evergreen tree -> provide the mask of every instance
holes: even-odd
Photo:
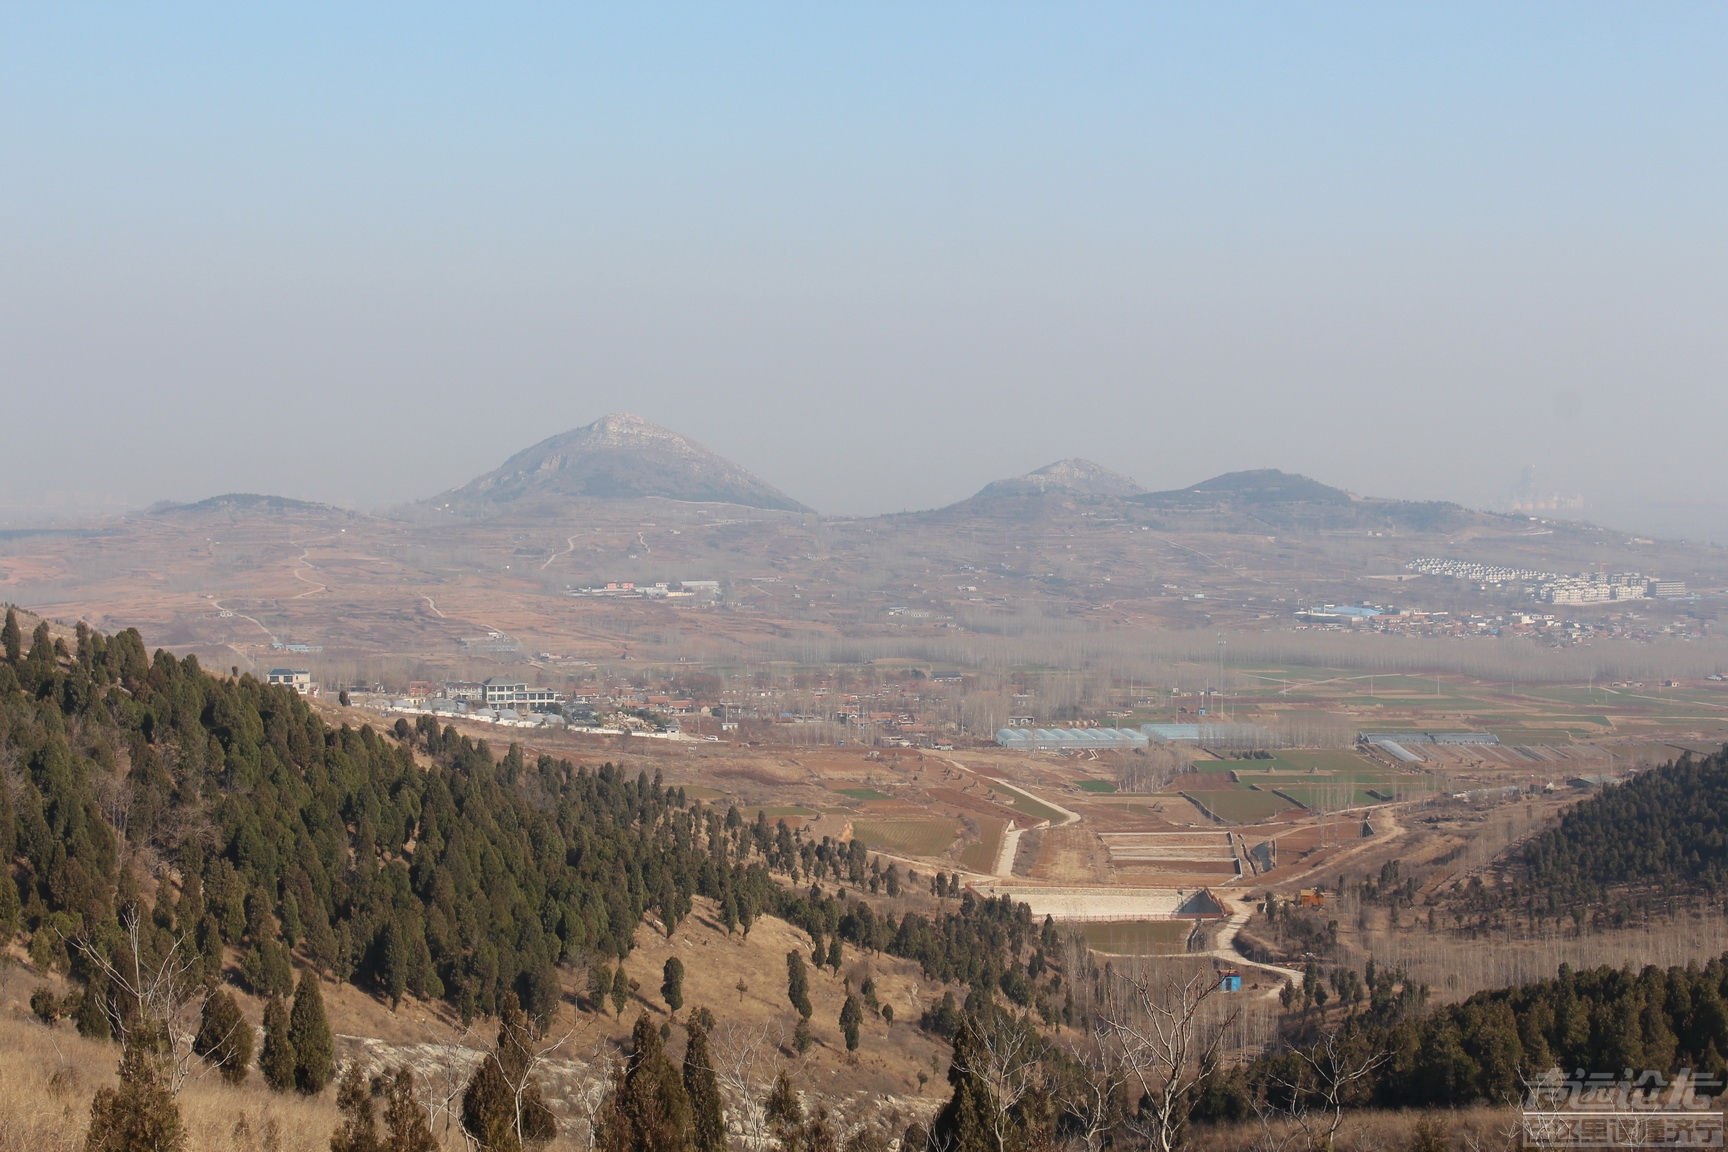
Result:
[[[813,1007],[809,998],[808,977],[801,952],[795,949],[787,953],[788,987],[788,994],[790,1002],[804,1020],[808,1020],[813,1012]]]
[[[14,609],[8,608],[5,617],[4,627],[0,629],[0,642],[3,642],[6,661],[15,666],[20,662],[22,651],[22,632]]]
[[[272,998],[266,1005],[263,1020],[263,1041],[259,1059],[260,1072],[269,1088],[279,1091],[287,1091],[294,1087],[296,1055],[290,1035],[290,1023],[289,1010],[280,998]]]
[[[838,975],[843,963],[841,939],[837,935],[830,940],[827,959],[828,967]]]
[[[369,1087],[357,1061],[352,1061],[338,1084],[337,1107],[343,1119],[330,1141],[331,1152],[382,1152]]]
[[[678,1069],[666,1055],[657,1029],[643,1012],[633,1027],[631,1055],[615,1074],[612,1088],[598,1121],[597,1146],[603,1152],[688,1152],[692,1137],[691,1110]]]
[[[628,1003],[631,987],[631,982],[621,962],[613,976],[610,995],[616,1016],[621,1019],[624,1010]]]
[[[848,991],[839,1018],[839,1024],[843,1032],[848,1053],[854,1053],[859,1046],[861,1025],[863,1020],[863,1014],[859,999]]]
[[[589,998],[596,1012],[603,1014],[613,986],[613,972],[609,966],[597,963],[591,967],[589,977]]]
[[[800,1137],[805,1119],[802,1105],[786,1071],[782,1068],[777,1075],[763,1110],[770,1128],[785,1149],[795,1149],[801,1146]]]
[[[953,1087],[952,1095],[932,1123],[930,1135],[932,1144],[956,1152],[998,1152],[989,1120],[994,1111],[994,1102],[988,1083],[972,1067],[975,1045],[972,1027],[961,1026],[953,1036],[953,1052],[948,1073],[948,1081]]]
[[[227,991],[219,991],[206,998],[201,1014],[200,1027],[195,1037],[193,1047],[194,1052],[216,1067],[224,1080],[231,1084],[240,1084],[245,1078],[252,1058],[254,1037],[251,1027],[244,1019],[234,998]]]
[[[490,1152],[519,1152],[521,1143],[516,1131],[516,1112],[514,1094],[495,1057],[489,1056],[481,1060],[464,1091],[461,1120],[464,1131],[473,1138],[479,1147]]]
[[[513,992],[506,993],[500,1006],[500,1026],[495,1050],[479,1063],[464,1092],[461,1120],[464,1130],[489,1152],[518,1152],[523,1146],[547,1143],[556,1135],[556,1120],[543,1101],[539,1085],[533,1077],[534,1053],[526,1019]]]
[[[384,1114],[386,1132],[382,1152],[437,1152],[438,1144],[429,1127],[426,1113],[414,1098],[414,1079],[411,1070],[405,1066],[400,1066],[390,1079]]]
[[[306,1095],[316,1095],[328,1085],[334,1075],[333,1056],[333,1039],[329,1028],[317,975],[308,969],[302,975],[294,996],[289,1029],[289,1039],[294,1055],[294,1083],[299,1092]]]
[[[684,966],[679,958],[671,957],[666,960],[663,969],[662,997],[672,1013],[674,1014],[683,1006],[682,985],[684,974]]]
[[[22,909],[17,886],[8,867],[0,870],[0,905],[0,948],[10,942],[19,929]],[[6,802],[4,782],[0,780],[0,821],[4,826],[0,831],[0,838],[11,839],[8,835],[12,830],[12,817]],[[14,853],[7,851],[5,856],[0,858],[10,862]],[[6,850],[7,845],[0,843],[0,851]]]
[[[124,1050],[119,1067],[119,1086],[99,1088],[92,1101],[90,1126],[84,1144],[84,1152],[178,1152],[185,1147],[185,1134],[178,1105],[166,1082],[167,1078],[153,1036],[135,1034]]]
[[[104,979],[97,977],[90,980],[77,999],[72,1015],[75,1026],[80,1035],[90,1039],[108,1041],[114,1037],[109,1014],[108,982]]]
[[[727,1146],[721,1098],[709,1050],[708,1027],[713,1017],[701,1008],[691,1014],[683,1066],[683,1081],[691,1115],[691,1143],[693,1152],[724,1152]]]

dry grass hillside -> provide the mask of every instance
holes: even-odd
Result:
[[[653,923],[642,925],[624,971],[638,985],[622,1015],[594,1011],[586,996],[586,973],[566,973],[566,999],[545,1038],[552,1049],[540,1074],[546,1096],[561,1120],[561,1134],[553,1149],[587,1148],[588,1119],[638,1014],[673,1023],[660,991],[665,960],[676,954],[685,964],[683,1020],[695,1007],[707,1007],[718,1020],[713,1046],[730,1099],[728,1121],[740,1135],[749,1123],[746,1095],[762,1094],[783,1067],[812,1105],[820,1102],[851,1125],[868,1123],[896,1136],[913,1117],[928,1119],[946,1093],[947,1046],[917,1029],[917,1019],[947,988],[924,980],[915,963],[847,950],[841,972],[809,968],[814,1044],[803,1056],[791,1051],[797,1016],[787,998],[786,954],[796,948],[809,960],[810,937],[775,917],[759,918],[748,936],[725,934],[710,902],[701,899],[670,940]],[[93,1093],[114,1081],[118,1048],[82,1038],[66,1020],[48,1029],[29,1012],[30,991],[45,982],[62,994],[67,986],[59,975],[37,973],[14,950],[0,974],[0,1152],[81,1148]],[[485,1018],[464,1029],[445,1006],[407,1000],[396,1009],[350,985],[324,983],[324,994],[341,1064],[358,1058],[370,1072],[405,1063],[414,1069],[435,1130],[447,1149],[467,1148],[455,1120],[462,1083],[493,1038],[497,1022]],[[188,1085],[180,1099],[190,1135],[188,1152],[323,1152],[338,1121],[333,1088],[312,1099],[270,1092],[254,1071],[243,1085],[231,1088],[209,1073]],[[893,1024],[867,1011],[860,1051],[849,1059],[838,1024],[846,979],[856,988],[873,976],[880,1004],[893,1007]],[[231,988],[255,1028],[262,1020],[262,1002]],[[669,1043],[674,1056],[682,1056],[684,1029],[674,1025]]]

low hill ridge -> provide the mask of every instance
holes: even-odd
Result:
[[[653,497],[692,502],[718,502],[765,509],[805,512],[812,510],[746,470],[685,436],[630,413],[613,413],[582,427],[548,438],[512,456],[497,469],[439,497],[434,502],[484,507],[519,504],[549,499],[632,499]]]
[[[1348,505],[1355,499],[1350,493],[1299,474],[1287,473],[1275,468],[1263,468],[1226,473],[1178,490],[1148,493],[1138,496],[1138,502],[1150,504],[1210,504],[1222,501],[1250,504],[1302,503]]]
[[[1081,458],[1066,458],[1018,477],[992,482],[979,491],[973,499],[987,499],[1037,494],[1053,491],[1070,491],[1092,496],[1131,497],[1144,493],[1145,489],[1131,478],[1091,461]]]

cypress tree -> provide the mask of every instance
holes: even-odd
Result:
[[[620,1018],[628,1002],[630,991],[630,981],[621,962],[613,976],[610,994],[610,998],[615,1010],[615,1014]]]
[[[263,1021],[264,1037],[259,1059],[260,1072],[268,1086],[277,1091],[287,1091],[293,1087],[296,1055],[290,1036],[290,1021],[288,1009],[280,998],[272,998],[266,1005]]]
[[[382,1152],[437,1152],[438,1144],[430,1130],[425,1112],[414,1099],[414,1079],[411,1071],[406,1065],[397,1068],[390,1081],[384,1116],[386,1132]]]
[[[836,973],[840,972],[843,962],[841,941],[838,936],[834,936],[830,941],[827,959],[828,966]]]
[[[33,670],[39,683],[41,678],[51,675],[57,664],[54,642],[46,621],[42,621],[33,629],[31,646],[25,664]]]
[[[959,1152],[994,1152],[995,1142],[992,1138],[988,1119],[994,1108],[989,1086],[971,1067],[975,1044],[972,1027],[961,1026],[953,1037],[953,1054],[947,1076],[954,1092],[930,1126],[931,1144]]]
[[[10,942],[20,926],[22,910],[16,885],[8,867],[0,870],[0,948]],[[12,831],[11,812],[4,809],[4,783],[0,781],[0,820],[6,821],[3,835]],[[12,855],[9,853],[3,858],[9,863]]]
[[[839,1023],[845,1038],[847,1050],[850,1054],[857,1050],[860,1040],[860,1030],[863,1018],[863,1013],[858,997],[848,992],[839,1017]]]
[[[602,1014],[612,991],[613,981],[612,969],[604,964],[596,964],[590,969],[589,982],[590,1000],[595,1010]]]
[[[709,1051],[706,1013],[699,1009],[692,1013],[683,1065],[683,1081],[691,1116],[691,1142],[694,1152],[726,1152],[726,1138],[720,1094]]]
[[[150,1037],[141,1036],[126,1045],[119,1067],[119,1087],[104,1087],[96,1092],[91,1105],[91,1121],[84,1144],[84,1152],[180,1152],[185,1146],[185,1134],[178,1105],[167,1084],[157,1043]]]
[[[631,1054],[614,1079],[612,1091],[600,1117],[597,1145],[603,1152],[688,1152],[691,1133],[690,1105],[678,1070],[666,1055],[657,1028],[643,1012],[633,1027]]]
[[[796,1149],[805,1119],[802,1105],[786,1071],[782,1069],[777,1075],[765,1106],[764,1111],[772,1131],[779,1137],[783,1147]]]
[[[801,952],[795,949],[787,953],[788,987],[788,994],[790,1002],[804,1020],[809,1020],[814,1010],[809,998],[807,974]]]
[[[464,1131],[475,1140],[479,1147],[490,1152],[518,1152],[521,1146],[515,1130],[514,1094],[495,1058],[490,1056],[481,1060],[464,1091],[461,1120]]]
[[[9,664],[16,665],[20,662],[22,652],[22,634],[15,610],[8,608],[5,617],[4,627],[0,629],[0,641],[3,641],[5,658]]]
[[[233,997],[227,991],[218,991],[207,998],[202,1011],[199,1030],[195,1037],[193,1047],[194,1052],[216,1067],[224,1081],[237,1085],[246,1077],[253,1050],[253,1036],[251,1027],[244,1019]]]
[[[333,1059],[333,1040],[329,1027],[316,974],[308,969],[303,973],[295,993],[290,1019],[289,1036],[294,1054],[294,1082],[297,1089],[304,1095],[316,1095],[329,1084],[334,1074]]]
[[[331,1152],[381,1152],[369,1087],[357,1061],[352,1061],[348,1066],[338,1086],[337,1107],[343,1119],[330,1141]]]
[[[99,976],[90,980],[79,997],[72,1014],[74,1023],[79,1034],[90,1039],[105,1041],[114,1038],[108,1011],[108,992],[107,981]]]
[[[662,997],[674,1015],[683,1006],[682,983],[684,975],[684,967],[680,958],[672,957],[665,962],[663,969]]]
[[[506,992],[500,1005],[500,1027],[495,1051],[479,1063],[464,1092],[461,1120],[464,1130],[489,1152],[518,1152],[524,1144],[543,1144],[556,1136],[556,1122],[549,1108],[544,1104],[538,1084],[532,1080],[533,1052],[527,1022],[514,993]]]

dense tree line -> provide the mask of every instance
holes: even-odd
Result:
[[[1603,967],[1576,972],[1563,964],[1555,978],[1518,987],[1484,991],[1460,1003],[1421,1011],[1421,997],[1376,994],[1372,1005],[1350,1011],[1344,1023],[1322,1035],[1317,1018],[1304,1017],[1286,1048],[1227,1074],[1197,1113],[1198,1118],[1240,1118],[1256,1099],[1279,1109],[1312,1104],[1330,1076],[1349,1066],[1368,1070],[1341,1095],[1345,1107],[1460,1107],[1477,1102],[1512,1103],[1525,1093],[1525,1085],[1551,1070],[1611,1073],[1654,1071],[1667,1078],[1686,1068],[1720,1079],[1728,1077],[1728,958],[1727,954],[1702,966],[1642,969]]]
[[[1570,808],[1552,828],[1532,839],[1523,852],[1522,892],[1553,909],[1578,902],[1601,900],[1612,888],[1637,887],[1667,893],[1700,891],[1716,895],[1728,888],[1728,748],[1698,759],[1687,753],[1675,761],[1643,773],[1622,784],[1612,784]]]
[[[109,638],[79,626],[75,651],[54,640],[45,625],[0,668],[0,736],[24,769],[0,793],[0,857],[13,862],[11,884],[0,884],[0,932],[29,932],[33,959],[89,977],[65,941],[113,935],[125,907],[135,907],[163,936],[184,935],[214,973],[226,947],[239,950],[243,980],[258,995],[284,997],[294,989],[294,960],[389,997],[446,998],[467,1015],[492,1014],[511,991],[531,1018],[543,1019],[557,998],[553,966],[582,957],[625,957],[645,915],[670,934],[701,894],[717,900],[726,929],[746,932],[760,914],[782,915],[823,940],[917,959],[933,979],[998,982],[1031,931],[1023,913],[985,900],[938,918],[878,916],[866,900],[823,893],[821,881],[898,891],[899,870],[870,861],[861,843],[810,840],[786,826],[697,805],[656,779],[508,751],[502,755],[425,717],[393,736],[325,724],[301,696],[246,675],[220,677],[162,650],[149,657],[135,630]],[[171,868],[148,909],[120,857],[144,848]],[[813,883],[807,891],[789,888],[774,876]]]

